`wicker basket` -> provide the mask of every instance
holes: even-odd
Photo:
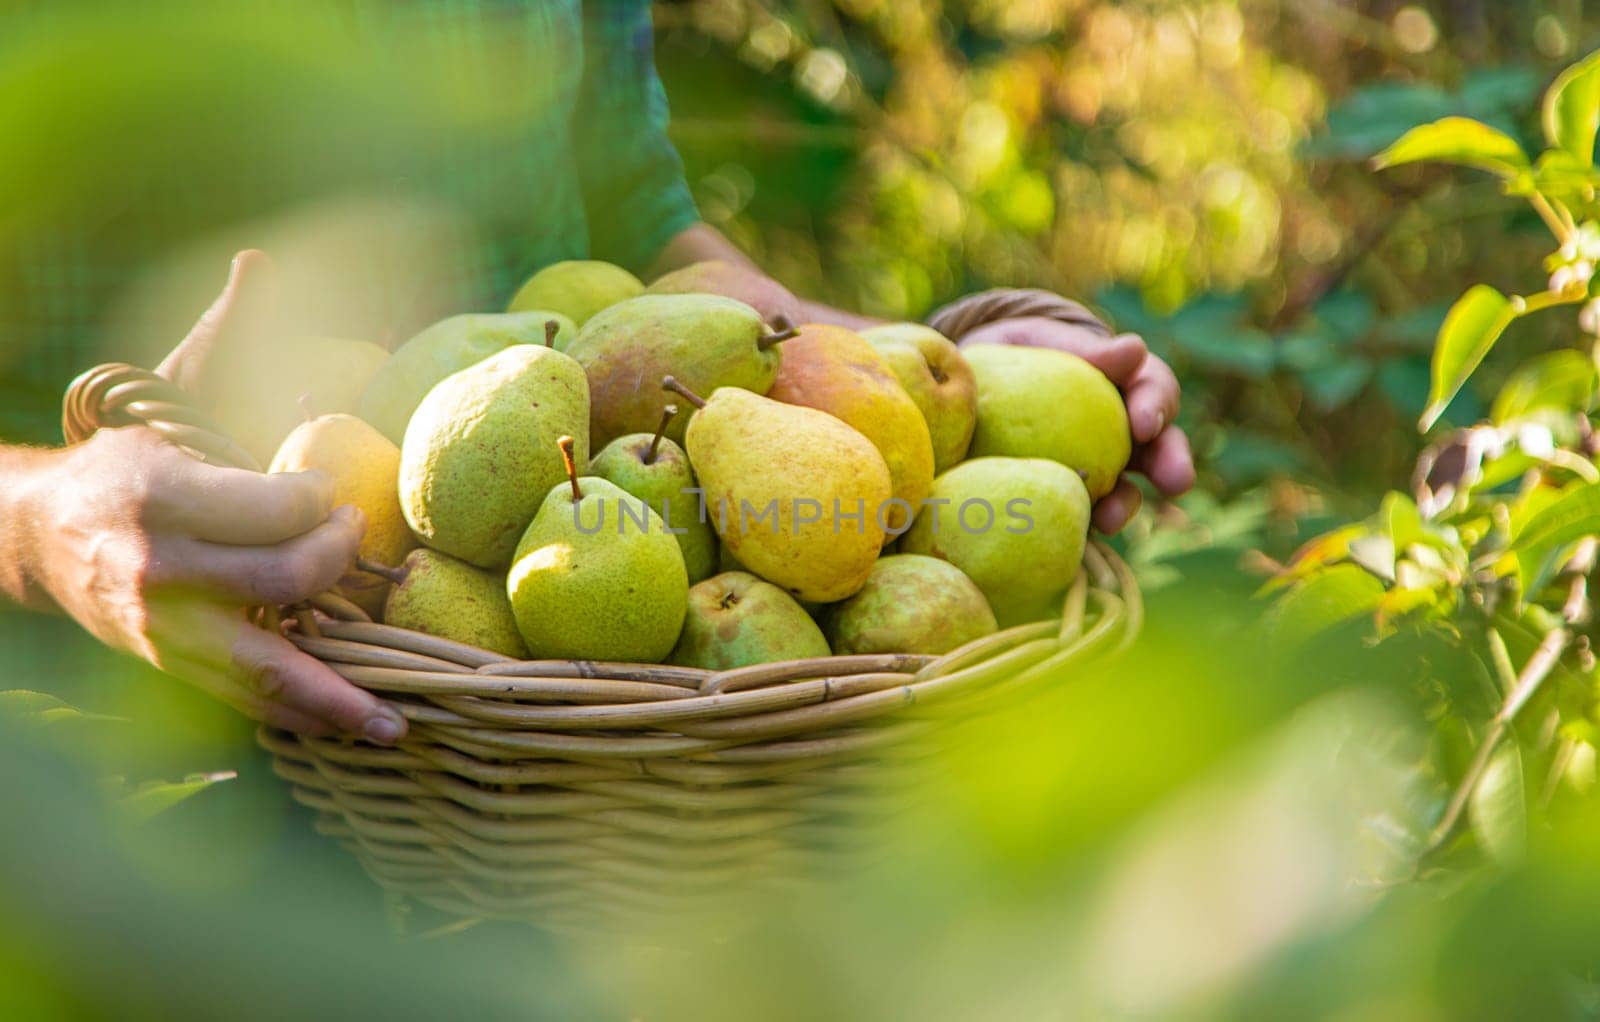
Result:
[[[411,722],[409,737],[396,749],[349,739],[307,739],[264,727],[258,737],[298,800],[318,812],[318,829],[342,842],[400,905],[416,902],[459,919],[512,918],[547,925],[586,925],[603,917],[679,911],[734,879],[793,879],[856,848],[898,798],[905,771],[943,725],[1021,696],[1032,686],[1064,678],[1070,666],[1120,650],[1137,634],[1142,617],[1137,587],[1125,565],[1105,546],[1092,542],[1059,616],[990,635],[943,656],[885,655],[825,657],[716,672],[672,666],[570,661],[520,662],[447,640],[371,622],[359,608],[330,594],[293,611],[282,627],[293,642],[347,679],[390,700]],[[170,383],[132,366],[109,365],[84,374],[67,393],[65,437],[75,443],[103,425],[146,423],[204,460],[251,467],[250,459]],[[1083,307],[1047,293],[1007,290],[976,295],[939,312],[930,322],[957,339],[980,323],[1015,315],[1042,315],[1105,330]],[[277,612],[262,616],[264,626],[278,626]]]

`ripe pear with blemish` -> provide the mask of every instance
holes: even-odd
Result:
[[[434,550],[423,548],[412,552],[398,569],[367,565],[393,581],[383,612],[384,623],[471,645],[515,659],[526,659],[527,651],[516,625],[503,580],[498,574],[486,571]]]
[[[591,440],[599,448],[619,436],[652,430],[670,399],[658,386],[662,377],[670,374],[698,393],[709,395],[720,387],[735,387],[763,395],[771,388],[781,362],[780,344],[795,334],[785,323],[769,328],[755,309],[734,299],[703,294],[650,294],[624,301],[601,312],[583,326],[567,351],[586,370],[591,394]],[[680,445],[684,441],[686,423],[677,419],[665,434]]]
[[[727,571],[705,580],[690,588],[686,621],[670,659],[673,664],[715,670],[727,670],[756,664],[828,656],[830,649],[821,631],[803,607],[780,588],[744,571]]]

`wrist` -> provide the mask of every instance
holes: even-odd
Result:
[[[62,465],[70,456],[69,449],[48,450],[21,448],[0,448],[0,593],[25,607],[38,610],[56,609],[58,605],[52,594],[45,570],[52,494],[57,487]]]

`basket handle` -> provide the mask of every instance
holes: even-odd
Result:
[[[100,428],[144,424],[199,459],[212,464],[261,472],[260,464],[229,437],[219,423],[196,407],[191,396],[169,381],[151,371],[123,363],[107,363],[83,373],[69,385],[63,403],[63,433],[66,444],[80,443]]]
[[[1001,320],[1024,317],[1041,317],[1083,328],[1109,339],[1113,334],[1112,329],[1083,304],[1042,289],[997,288],[975,293],[956,300],[938,309],[928,317],[927,324],[957,343],[976,328]]]

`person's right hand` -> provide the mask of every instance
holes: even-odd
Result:
[[[43,455],[22,486],[19,547],[27,552],[31,579],[65,612],[107,645],[126,651],[224,700],[253,718],[312,737],[347,732],[390,745],[405,735],[406,723],[399,713],[276,635],[246,620],[244,606],[290,604],[331,588],[352,563],[366,523],[355,506],[332,507],[332,481],[318,472],[264,474],[203,464],[142,426],[102,430],[81,444]]]

